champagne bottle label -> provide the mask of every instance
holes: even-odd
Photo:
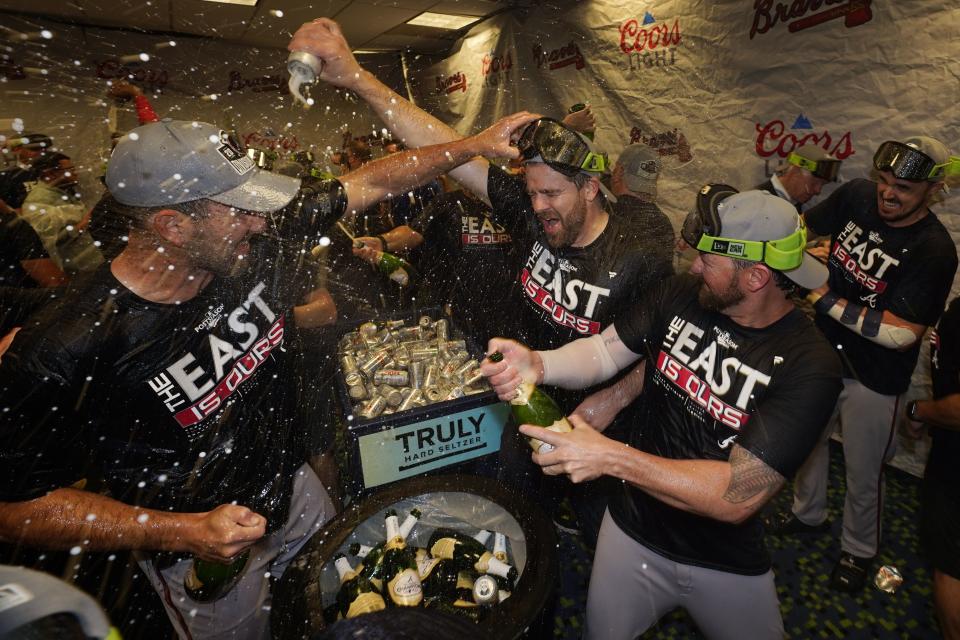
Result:
[[[422,586],[416,570],[412,569],[405,569],[396,575],[387,585],[389,594],[392,601],[399,606],[418,606],[422,600]]]
[[[424,549],[422,555],[418,549],[417,559],[417,568],[421,581],[426,580],[427,578],[441,560],[440,558],[433,558],[426,554]]]
[[[389,274],[389,279],[394,282],[402,286],[406,286],[409,282],[409,276],[406,270],[402,268],[398,268]]]
[[[442,538],[436,542],[430,550],[431,555],[435,558],[442,559],[453,559],[456,546],[456,540],[452,538]]]
[[[472,591],[474,584],[474,582],[469,573],[462,571],[457,573],[457,578],[456,589],[464,589],[468,591]]]
[[[494,537],[494,557],[495,557],[502,562],[507,562],[506,539],[504,534],[497,532]]]
[[[535,438],[529,438],[528,441],[533,450],[538,453],[548,453],[556,448],[552,445],[544,442]],[[546,427],[546,429],[560,433],[570,432],[574,429],[572,427],[566,418],[561,418],[561,419]]]
[[[385,600],[379,594],[371,592],[359,594],[355,600],[350,605],[345,618],[352,618],[364,614],[382,610],[386,608]]]

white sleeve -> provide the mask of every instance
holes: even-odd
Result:
[[[554,350],[538,352],[541,358],[544,372],[543,383],[568,389],[581,389],[589,387],[609,379],[622,369],[639,359],[641,356],[629,350],[620,339],[612,324],[599,334],[576,340]]]

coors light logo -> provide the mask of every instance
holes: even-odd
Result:
[[[484,55],[481,61],[481,67],[483,82],[484,86],[493,87],[504,84],[508,73],[513,65],[513,51],[508,51],[501,53],[492,52]]]
[[[676,64],[677,48],[682,42],[681,28],[678,19],[673,20],[672,26],[669,22],[658,21],[650,12],[646,12],[641,20],[631,18],[622,23],[619,28],[619,47],[621,52],[627,56],[630,70],[668,66]]]
[[[862,25],[872,19],[871,0],[794,0],[788,3],[771,0],[754,0],[755,13],[749,36],[751,40],[758,34],[766,33],[782,22],[788,22],[787,30],[792,33],[842,18],[845,27],[850,28]]]
[[[784,121],[777,119],[766,122],[760,122],[755,125],[757,135],[755,148],[758,155],[764,158],[774,156],[785,158],[797,148],[806,144],[815,144],[842,161],[855,153],[850,130],[838,135],[825,129],[821,132],[815,131],[812,122],[801,113],[795,120],[788,132]]]
[[[680,163],[687,163],[693,158],[690,146],[684,134],[677,129],[670,131],[647,135],[638,127],[633,127],[630,132],[630,144],[642,143],[657,150],[661,156],[676,155]]]

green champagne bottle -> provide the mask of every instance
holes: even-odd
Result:
[[[437,528],[431,536],[428,546],[431,555],[435,558],[452,560],[462,569],[498,575],[508,580],[510,584],[514,583],[518,574],[515,568],[498,560],[477,540],[455,530],[444,528]]]
[[[365,613],[382,610],[386,608],[385,602],[370,581],[365,578],[352,567],[344,554],[338,553],[334,558],[341,585],[336,600],[340,614],[345,618],[352,618]]]
[[[481,621],[484,616],[486,609],[471,601],[466,601],[461,599],[451,600],[444,598],[435,598],[426,604],[427,608],[443,612],[452,615],[466,618],[476,623]]]
[[[407,286],[415,272],[412,266],[408,262],[396,255],[385,251],[378,251],[374,265],[376,269],[385,275],[392,281],[401,286]],[[354,246],[358,248],[365,246],[362,241],[354,239]]]
[[[423,597],[422,587],[413,551],[406,546],[405,542],[399,532],[399,524],[395,510],[388,510],[385,520],[387,535],[383,556],[383,577],[385,589],[392,603],[398,606],[415,606],[419,605]]]
[[[194,558],[190,568],[184,578],[184,588],[187,595],[195,601],[204,603],[218,600],[228,593],[242,578],[249,556],[249,549],[227,564]]]
[[[373,548],[357,543],[352,543],[348,549],[351,554],[361,559],[362,563],[357,567],[357,571],[363,573],[364,577],[370,580],[378,590],[382,590],[382,558],[385,542],[381,542]],[[404,540],[406,539],[420,517],[421,513],[417,508],[413,508],[400,526],[400,533]]]
[[[562,411],[553,399],[540,388],[531,383],[523,382],[518,386],[516,395],[510,402],[510,407],[517,424],[530,424],[561,433],[572,431],[572,427]],[[528,442],[536,453],[546,453],[553,450],[553,446],[534,438],[528,438]],[[491,362],[501,362],[504,356],[499,352],[495,352],[489,356]]]

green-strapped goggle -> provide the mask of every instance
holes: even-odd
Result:
[[[598,153],[591,150],[588,143],[579,135],[556,120],[549,118],[541,118],[527,125],[517,143],[522,159],[527,160],[538,157],[544,162],[562,173],[569,174],[584,171],[595,173],[606,173],[609,169],[609,161],[606,154]]]
[[[831,182],[836,181],[842,161],[835,159],[811,160],[802,156],[795,152],[791,152],[787,157],[788,163],[810,171],[815,177]]]
[[[697,209],[689,214],[685,220],[681,230],[681,237],[691,246],[699,251],[766,264],[771,268],[781,271],[788,271],[799,267],[803,261],[807,239],[806,228],[801,217],[797,215],[797,227],[794,232],[783,238],[765,241],[753,241],[724,237],[717,207],[722,201],[739,192],[728,185],[712,184],[704,187],[698,197]]]
[[[878,149],[874,157],[874,168],[880,171],[890,171],[896,178],[914,181],[939,181],[949,176],[960,175],[960,157],[951,156],[947,162],[938,164],[930,156],[911,146],[895,141],[886,141]]]

